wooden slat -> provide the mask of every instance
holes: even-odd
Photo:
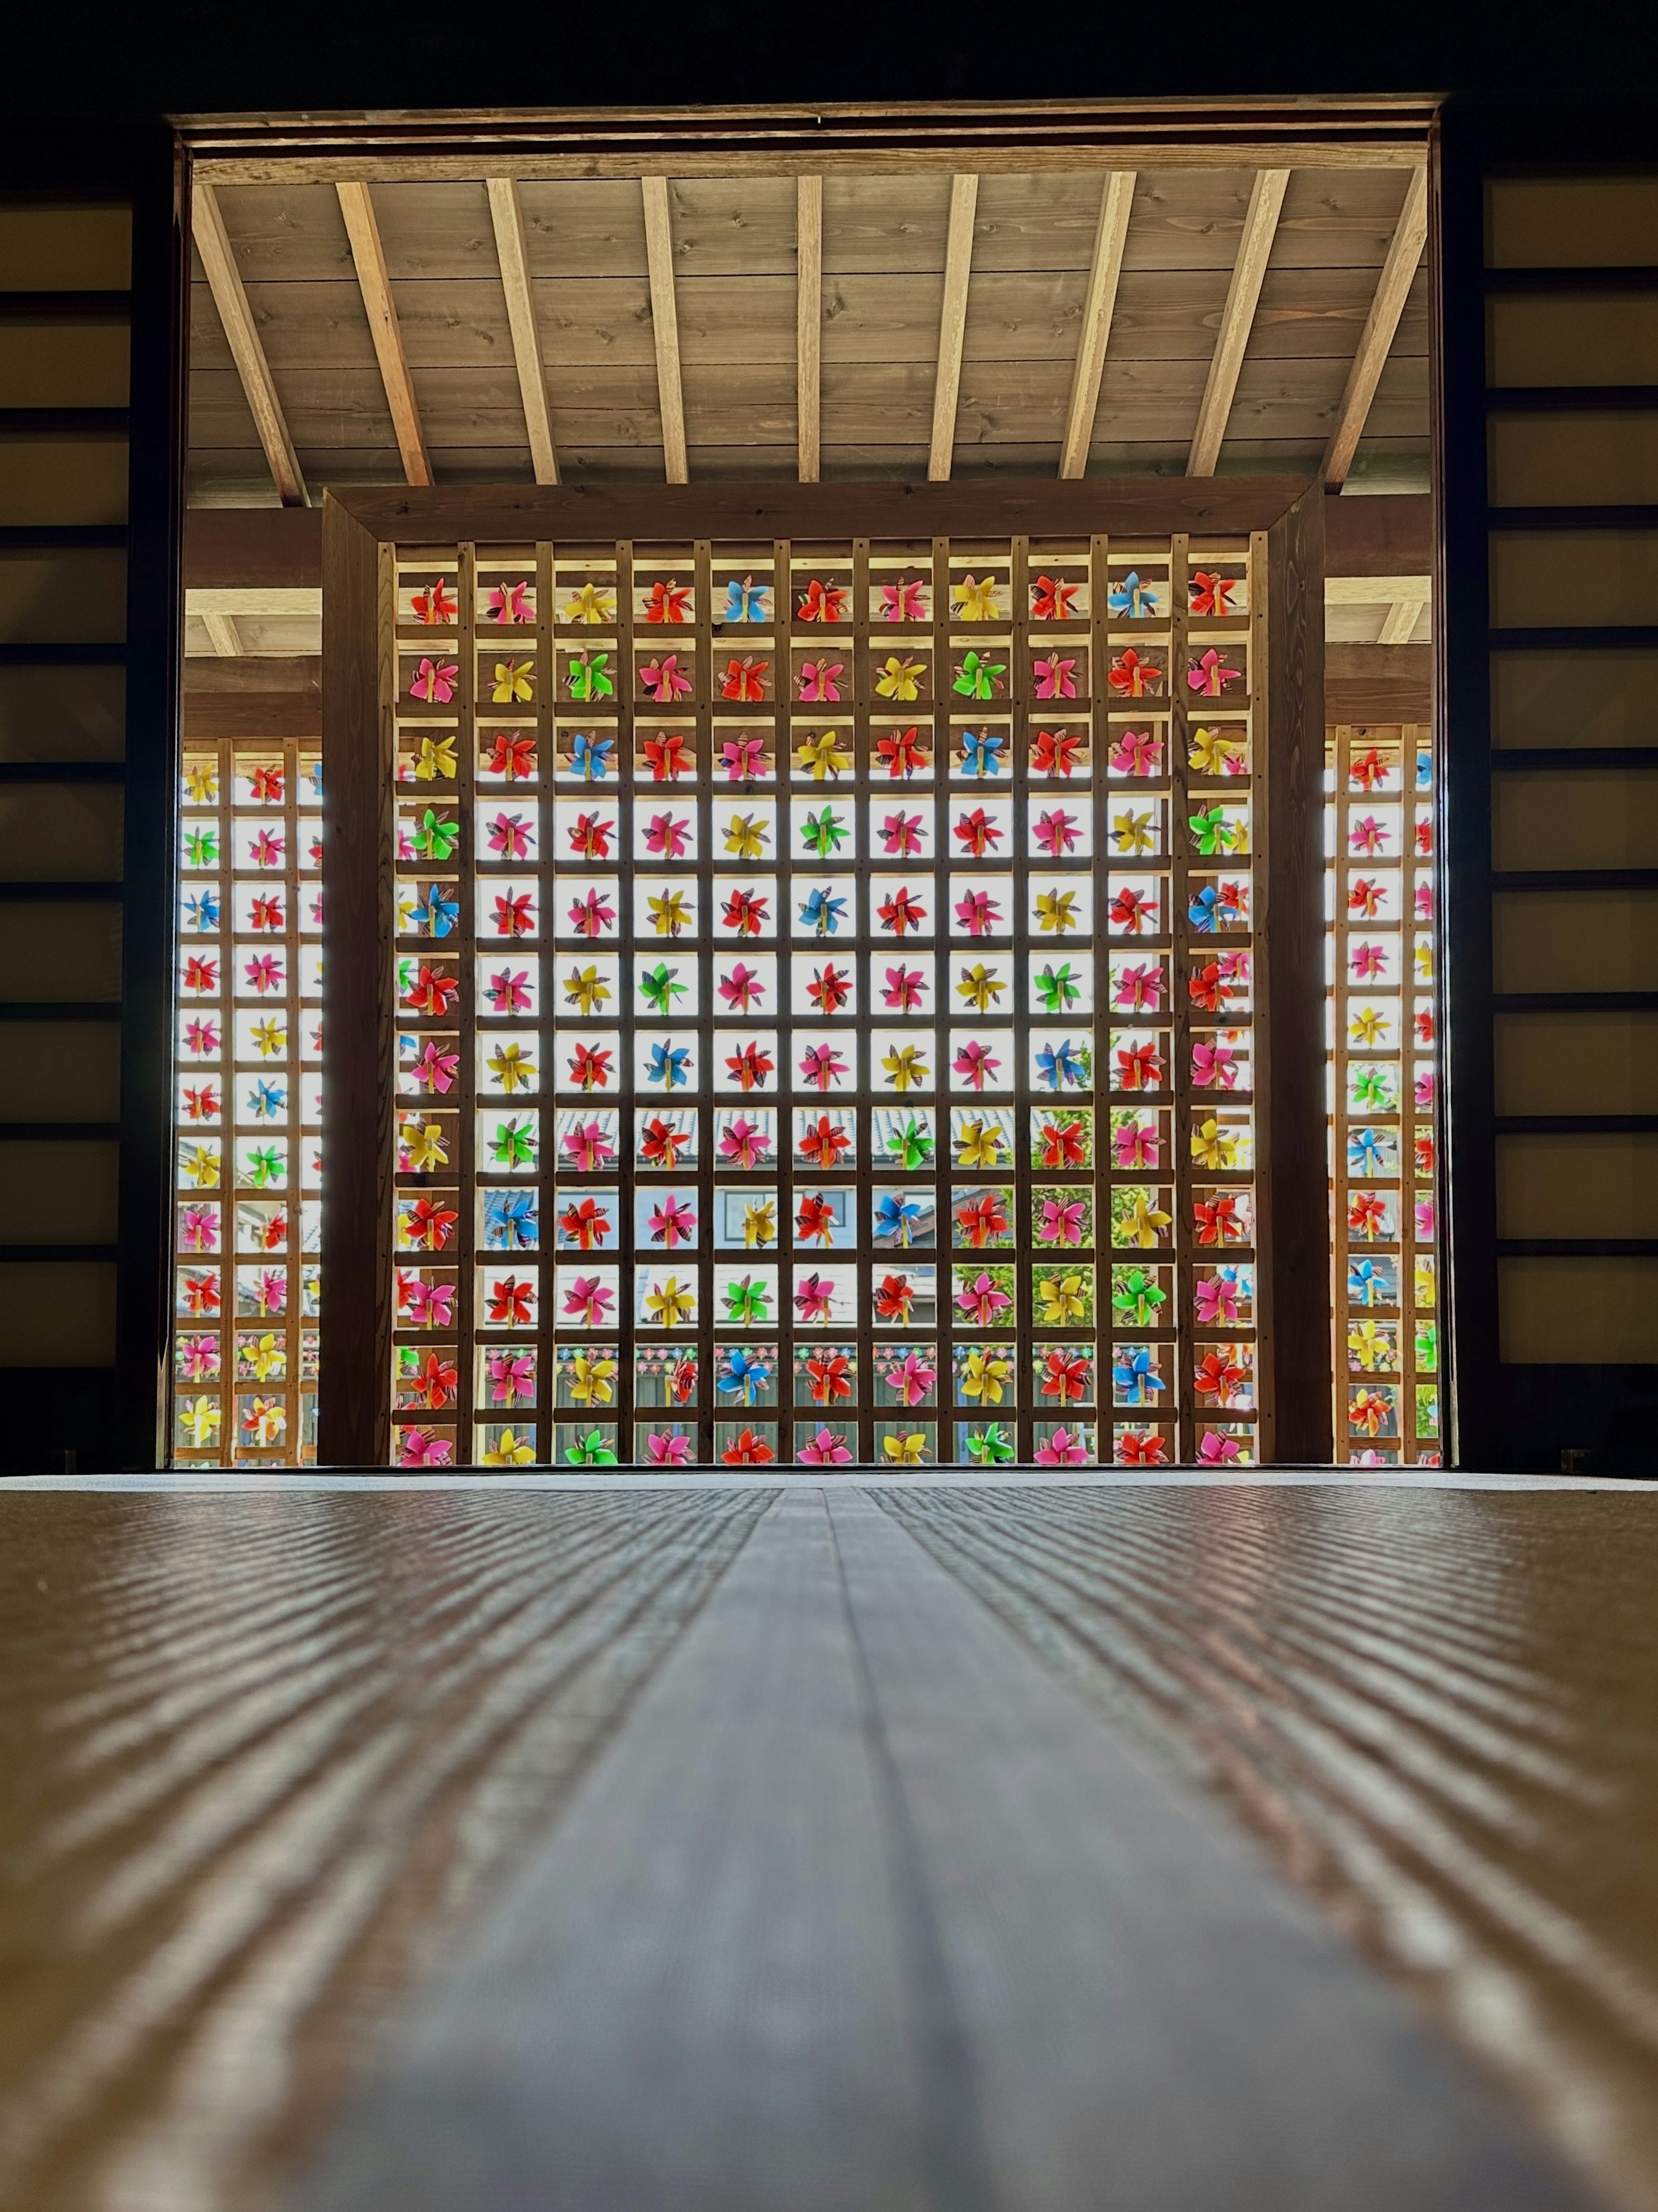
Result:
[[[660,176],[646,176],[641,180],[665,477],[670,483],[685,483],[689,479],[682,375],[672,258],[673,246],[666,179]]]
[[[1326,606],[1397,605],[1411,600],[1418,605],[1429,601],[1433,594],[1430,574],[1326,574],[1324,592]]]
[[[201,617],[215,653],[221,657],[236,657],[241,654],[242,646],[234,617],[223,612],[202,611]]]
[[[1060,477],[1080,477],[1085,471],[1133,200],[1135,172],[1114,171],[1108,178],[1103,190],[1059,471]]]
[[[928,472],[930,482],[949,480],[952,464],[971,265],[974,222],[979,180],[976,173],[955,175],[952,182]]]
[[[305,506],[310,499],[257,328],[254,324],[216,197],[211,186],[197,183],[192,201],[192,234],[244,392],[279,496],[285,506]]]
[[[1291,173],[1287,168],[1262,168],[1256,176],[1187,465],[1188,476],[1213,475],[1230,416],[1280,211]]]
[[[1412,175],[1398,223],[1349,375],[1337,422],[1324,457],[1323,477],[1327,489],[1339,490],[1346,479],[1425,243],[1427,223],[1427,178],[1424,167]]]
[[[533,297],[529,280],[522,215],[516,186],[511,179],[493,177],[486,180],[490,210],[535,479],[538,483],[557,484],[559,477],[548,406]]]
[[[1424,606],[1427,602],[1425,594],[1420,598],[1406,598],[1391,604],[1378,635],[1377,643],[1386,647],[1397,647],[1409,642],[1412,637]]]
[[[337,190],[406,478],[411,485],[429,486],[433,478],[390,284],[368,185],[341,181]]]
[[[823,179],[817,175],[797,179],[797,403],[799,481],[817,482],[820,474],[821,369],[823,315]]]

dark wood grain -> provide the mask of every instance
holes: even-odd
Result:
[[[1434,647],[1430,644],[1389,647],[1327,641],[1324,648],[1326,721],[1358,726],[1429,721],[1432,714]]]

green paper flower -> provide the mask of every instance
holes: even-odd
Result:
[[[686,987],[675,980],[679,971],[668,967],[665,963],[659,963],[655,968],[639,977],[639,989],[653,1011],[665,1018],[671,1014],[673,1000],[686,994]]]
[[[566,1462],[574,1465],[614,1465],[617,1463],[617,1454],[605,1440],[603,1431],[596,1428],[585,1437],[579,1436],[565,1450]]]
[[[887,1139],[886,1150],[907,1172],[920,1169],[932,1158],[934,1148],[933,1139],[912,1117],[901,1131],[896,1131]]]
[[[1014,1441],[999,1425],[991,1425],[984,1429],[973,1431],[967,1438],[967,1449],[969,1458],[975,1464],[982,1466],[1005,1463],[1012,1460],[1015,1454]]]
[[[1035,988],[1042,999],[1045,1011],[1051,1015],[1060,1014],[1077,1001],[1081,994],[1068,961],[1056,970],[1050,963],[1035,977]]]
[[[496,1166],[509,1170],[534,1164],[537,1146],[537,1137],[529,1127],[521,1127],[514,1118],[497,1125],[489,1146],[492,1160]]]
[[[459,828],[458,822],[441,820],[434,809],[428,808],[423,812],[416,831],[414,843],[417,852],[435,862],[441,862],[451,857],[459,842]]]

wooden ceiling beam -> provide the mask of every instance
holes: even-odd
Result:
[[[946,482],[950,477],[957,413],[979,179],[976,173],[953,176],[948,227],[940,332],[928,470],[929,482]]]
[[[823,177],[801,175],[797,180],[797,413],[799,482],[818,482],[821,461],[821,363],[823,312]]]
[[[649,284],[652,307],[666,481],[673,484],[689,482],[688,460],[673,263],[673,240],[666,178],[660,175],[641,178]]]
[[[214,187],[197,182],[192,194],[192,235],[277,493],[285,507],[307,507],[309,495],[239,271]]]
[[[1132,209],[1137,173],[1131,169],[1111,172],[1105,181],[1084,310],[1059,471],[1061,477],[1082,477],[1085,473]]]
[[[485,180],[535,481],[539,484],[556,485],[560,482],[549,410],[532,290],[529,280],[522,213],[517,186],[511,179],[491,176]]]
[[[1328,490],[1340,490],[1351,468],[1425,244],[1427,231],[1427,174],[1424,167],[1413,172],[1407,185],[1404,204],[1360,338],[1322,464],[1324,484]]]
[[[428,487],[434,481],[390,285],[369,187],[366,183],[341,181],[336,187],[407,483]]]
[[[1256,173],[1187,465],[1187,477],[1213,476],[1229,421],[1282,205],[1291,172],[1284,168],[1261,168]]]

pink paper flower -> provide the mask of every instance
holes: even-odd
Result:
[[[732,1010],[746,1014],[751,1011],[753,1001],[763,997],[765,987],[758,971],[750,969],[739,960],[720,981],[718,986],[720,997]]]
[[[648,1224],[653,1241],[661,1243],[670,1250],[676,1249],[680,1243],[691,1241],[695,1227],[695,1216],[693,1209],[683,1204],[671,1194],[652,1213]]]
[[[1001,911],[999,903],[984,892],[969,892],[957,902],[955,911],[957,918],[971,937],[981,937],[1000,921]]]
[[[606,931],[614,928],[616,918],[615,908],[596,890],[590,890],[585,896],[574,902],[568,910],[568,919],[578,935],[590,940],[595,939]]]
[[[1118,1009],[1135,1012],[1160,1011],[1163,977],[1160,963],[1125,966],[1117,976],[1114,1004]]]
[[[1032,663],[1036,697],[1040,700],[1072,699],[1077,696],[1075,677],[1076,659],[1061,659],[1057,653],[1049,657],[1036,656]]]
[[[842,1436],[824,1426],[819,1428],[812,1438],[799,1448],[796,1455],[799,1462],[813,1465],[848,1463],[853,1458]]]
[[[684,855],[689,823],[688,817],[677,817],[665,812],[651,817],[646,830],[646,847],[649,853],[671,860],[682,859]]]
[[[1206,1465],[1236,1463],[1242,1457],[1241,1448],[1237,1439],[1210,1431],[1204,1435],[1199,1446],[1198,1455],[1199,1462]]]
[[[658,1466],[682,1467],[689,1463],[690,1439],[683,1436],[653,1433],[647,1439],[646,1449],[647,1463]]]
[[[565,1315],[590,1327],[601,1326],[607,1317],[608,1310],[615,1302],[615,1293],[597,1277],[590,1278],[578,1276],[574,1281],[566,1297],[563,1308]]]
[[[489,843],[490,851],[501,857],[516,860],[524,859],[527,853],[527,830],[524,817],[516,814],[509,815],[503,811],[489,826]]]
[[[434,1040],[428,1039],[415,1064],[413,1070],[418,1087],[427,1091],[445,1094],[453,1086],[459,1061],[459,1053],[443,1051]]]
[[[405,1428],[401,1432],[399,1465],[407,1468],[445,1468],[453,1463],[453,1445],[452,1441],[417,1428]]]
[[[452,662],[437,662],[428,657],[422,657],[410,688],[412,696],[428,703],[447,704],[452,700],[459,673],[458,665]]]
[[[504,969],[489,976],[486,988],[486,995],[494,1012],[501,1016],[528,1012],[532,1000],[527,986],[528,973]]]
[[[1236,1325],[1239,1317],[1241,1287],[1236,1276],[1224,1273],[1208,1278],[1199,1278],[1194,1284],[1194,1297],[1198,1322],[1204,1327]]]
[[[835,1293],[833,1279],[827,1282],[814,1271],[796,1290],[793,1301],[800,1322],[808,1324],[828,1320],[831,1315]]]
[[[955,1302],[959,1310],[981,1328],[993,1325],[998,1314],[1012,1304],[1011,1296],[1001,1289],[987,1273],[981,1271],[974,1281],[963,1286],[957,1294]]]
[[[957,1053],[952,1063],[952,1071],[976,1092],[982,1092],[986,1083],[1000,1067],[1002,1062],[982,1041],[972,1040],[964,1043]]]
[[[1113,1132],[1113,1163],[1120,1169],[1156,1169],[1159,1164],[1160,1150],[1157,1127],[1155,1121],[1134,1121],[1118,1127]]]
[[[1035,841],[1039,849],[1054,859],[1069,854],[1076,848],[1078,817],[1062,808],[1041,813],[1035,829]]]
[[[890,815],[881,823],[879,833],[887,855],[905,857],[919,855],[922,849],[920,832],[922,817],[919,814],[911,817],[899,811]]]
[[[885,969],[885,988],[883,994],[884,1006],[902,1014],[913,1012],[920,1007],[926,979],[920,971],[912,971],[902,964]]]
[[[1235,1054],[1230,1047],[1199,1039],[1193,1043],[1193,1082],[1198,1087],[1218,1087],[1230,1090],[1236,1087],[1237,1074]]]
[[[615,1146],[600,1122],[593,1121],[568,1130],[562,1139],[563,1147],[573,1166],[582,1172],[591,1172],[608,1165],[616,1157]]]
[[[844,664],[820,660],[804,662],[800,667],[799,680],[799,697],[805,703],[839,703],[838,679],[844,669]]]
[[[507,1406],[533,1402],[535,1386],[535,1362],[529,1353],[516,1354],[506,1350],[491,1351],[489,1358],[489,1397],[492,1404]]]
[[[682,670],[677,653],[666,653],[660,659],[646,662],[640,666],[639,678],[641,689],[657,705],[671,705],[678,699],[690,695],[694,687],[689,677]]]
[[[901,1364],[888,1371],[885,1379],[905,1407],[914,1407],[926,1401],[937,1380],[937,1369],[928,1365],[917,1352],[910,1351]]]
[[[1150,732],[1125,732],[1110,750],[1108,757],[1111,769],[1117,774],[1143,778],[1157,774],[1161,763],[1162,739]]]
[[[803,1054],[799,1065],[801,1073],[805,1081],[823,1092],[844,1080],[847,1071],[844,1055],[832,1045],[811,1046]]]
[[[1063,1428],[1057,1428],[1049,1438],[1038,1444],[1035,1455],[1035,1463],[1046,1466],[1085,1464],[1088,1458],[1087,1449],[1080,1437]]]
[[[1044,1199],[1036,1232],[1040,1243],[1075,1247],[1082,1243],[1085,1201],[1080,1200],[1062,1204],[1055,1199]]]
[[[1223,663],[1218,651],[1212,647],[1201,655],[1194,665],[1187,666],[1187,683],[1193,692],[1207,696],[1220,696],[1227,685],[1242,682],[1242,671]]]
[[[758,735],[725,738],[720,750],[720,764],[729,781],[740,782],[762,777],[765,773],[765,739]]]
[[[422,1328],[446,1329],[452,1326],[455,1285],[448,1283],[428,1285],[416,1278],[409,1280],[406,1298],[410,1326]]]
[[[720,1139],[719,1150],[721,1158],[727,1164],[748,1170],[762,1164],[771,1149],[771,1139],[757,1124],[752,1124],[741,1115],[734,1117]]]

